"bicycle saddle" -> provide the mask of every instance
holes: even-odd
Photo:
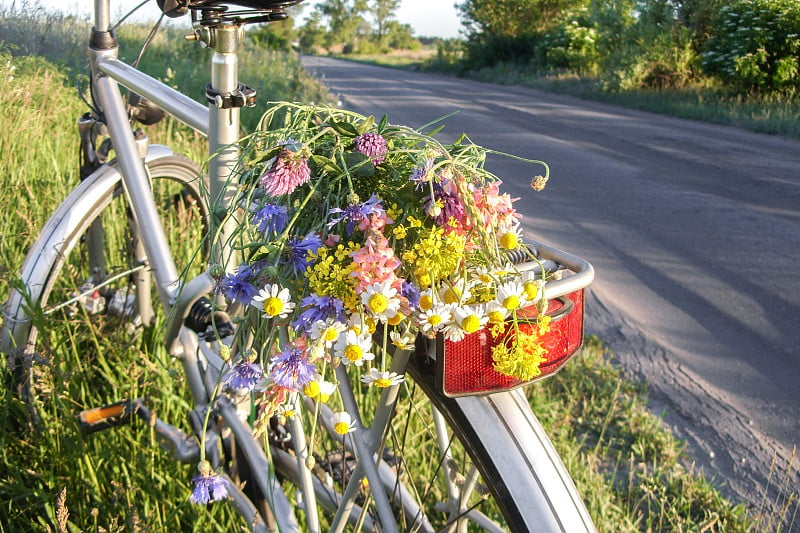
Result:
[[[286,8],[300,3],[303,0],[234,0],[230,1],[222,0],[157,0],[157,3],[162,12],[169,17],[174,18],[185,15],[190,9],[203,10],[216,10],[225,9],[227,6],[232,5],[251,10],[262,12],[267,12],[282,11]]]

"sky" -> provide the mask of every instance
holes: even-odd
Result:
[[[461,26],[457,14],[455,6],[456,0],[402,0],[396,16],[399,22],[409,24],[412,28],[415,36],[444,37],[457,37]],[[92,12],[92,2],[88,0],[38,0],[39,4],[48,9],[58,9],[69,14],[76,13],[83,16],[89,16]],[[137,5],[142,0],[111,0],[112,14],[122,13]],[[153,0],[143,8],[147,14],[142,20],[155,19],[159,13],[155,0]],[[0,4],[7,6],[12,4],[14,0],[0,0]],[[310,12],[310,6],[315,2],[306,0],[306,12]],[[18,6],[22,3],[16,2]]]

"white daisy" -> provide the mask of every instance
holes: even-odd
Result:
[[[419,303],[419,309],[422,311],[426,311],[431,309],[434,305],[433,294],[431,289],[427,289],[422,291],[420,296]]]
[[[380,388],[384,388],[399,384],[404,381],[404,376],[394,372],[384,371],[382,372],[375,368],[371,368],[368,373],[361,377],[361,381],[366,384]]]
[[[486,306],[486,313],[489,323],[496,324],[504,322],[510,313],[508,309],[496,301],[490,301]]]
[[[499,282],[507,281],[511,276],[516,277],[518,274],[518,269],[511,263],[509,262],[504,265],[500,267],[495,269],[492,274],[495,280],[499,280]]]
[[[349,413],[345,411],[333,413],[332,420],[333,428],[336,433],[343,436],[351,432],[355,429],[355,423]]]
[[[280,423],[285,424],[289,418],[290,419],[297,414],[295,407],[294,401],[289,401],[282,404],[277,407],[275,414],[277,416]]]
[[[371,334],[373,331],[374,325],[371,327],[369,323],[365,322],[362,314],[358,313],[354,313],[348,318],[347,329],[352,331],[358,335],[362,335]]]
[[[528,303],[526,294],[522,284],[520,281],[508,281],[500,286],[497,292],[496,301],[510,312],[512,312],[524,307]]]
[[[474,333],[480,329],[488,322],[488,318],[485,307],[481,305],[475,305],[473,306],[461,306],[454,309],[453,316],[453,322],[459,326],[467,334]]]
[[[312,324],[310,335],[311,340],[313,341],[322,343],[326,348],[330,348],[347,326],[341,322],[330,320],[324,321],[320,320]]]
[[[267,284],[264,288],[259,291],[259,294],[253,297],[251,305],[263,311],[266,318],[285,318],[294,310],[295,304],[291,301],[291,297],[288,288],[282,288],[276,284]]]
[[[334,345],[334,354],[339,357],[345,365],[353,364],[357,366],[362,366],[363,362],[373,360],[375,356],[371,353],[372,343],[371,337],[368,333],[360,335],[351,330],[347,330],[340,334],[338,339]]]
[[[502,228],[498,230],[498,242],[502,248],[509,250],[513,250],[517,248],[522,241],[522,227],[517,223],[515,226]]]
[[[393,345],[402,350],[408,350],[413,349],[414,345],[415,336],[408,331],[401,333],[396,329],[390,332],[390,339]]]
[[[396,315],[399,310],[400,306],[397,290],[391,286],[391,281],[387,280],[381,283],[376,282],[368,286],[362,294],[362,303],[371,315],[378,321],[386,321]]]
[[[494,285],[495,279],[491,273],[488,268],[482,266],[474,269],[470,272],[472,280],[483,285]]]
[[[319,375],[317,375],[314,380],[308,383],[303,389],[303,393],[310,398],[317,399],[322,402],[326,402],[336,389],[336,385],[332,382],[326,381]]]
[[[422,332],[429,335],[438,332],[451,321],[453,305],[449,304],[439,303],[433,305],[432,309],[420,313],[417,319]]]
[[[443,286],[439,295],[442,302],[449,304],[462,304],[468,300],[471,296],[470,288],[465,279],[461,278],[456,281],[456,282]]]
[[[531,269],[522,273],[521,281],[524,289],[527,300],[532,303],[537,301],[541,298],[545,282],[541,277],[537,277],[537,273]]]

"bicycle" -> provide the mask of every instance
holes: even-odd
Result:
[[[186,411],[194,436],[156,417],[144,400],[132,398],[101,407],[87,406],[79,415],[86,434],[129,423],[134,416],[151,424],[163,445],[180,461],[203,464],[199,483],[210,482],[195,497],[201,502],[228,498],[252,531],[344,530],[348,527],[370,530],[465,531],[470,527],[488,531],[593,530],[593,526],[568,474],[520,390],[529,381],[498,375],[496,381],[476,383],[475,375],[492,375],[491,363],[474,368],[474,352],[487,349],[487,337],[470,337],[468,344],[418,337],[409,349],[391,350],[389,377],[409,376],[384,387],[376,404],[360,409],[344,364],[335,368],[342,400],[352,417],[345,432],[336,430],[337,414],[308,395],[295,394],[292,405],[309,416],[271,416],[262,436],[254,436],[252,395],[220,392],[220,384],[237,359],[237,319],[245,313],[241,303],[220,298],[219,279],[234,272],[235,249],[206,235],[236,234],[236,218],[217,214],[220,204],[229,214],[240,208],[243,200],[231,175],[241,175],[239,112],[253,101],[254,92],[238,81],[236,53],[245,23],[280,21],[294,1],[158,2],[168,15],[192,14],[195,39],[214,50],[206,107],[117,59],[117,44],[110,25],[108,0],[95,1],[95,23],[90,40],[93,110],[78,121],[84,172],[82,182],[56,210],[25,259],[18,286],[5,305],[1,348],[18,361],[11,380],[35,416],[40,388],[43,323],[58,319],[71,323],[76,316],[87,316],[108,343],[152,325],[154,315],[164,316],[163,343],[181,364],[194,404]],[[582,337],[583,290],[594,274],[588,262],[540,243],[532,243],[515,257],[518,269],[544,278],[548,305],[540,310],[554,322],[550,358],[540,369],[542,377],[557,371],[577,349]],[[209,138],[208,177],[198,165],[160,145],[151,145],[130,127],[133,114],[146,123],[158,119],[161,109]],[[414,392],[430,405],[433,429],[412,444],[430,446],[419,452],[441,484],[441,496],[432,497],[433,482],[413,483],[409,480],[421,463],[411,455],[410,437],[391,425],[421,414]],[[177,223],[182,240],[198,241],[195,249],[171,241],[165,223]],[[208,253],[207,267],[192,275],[175,265],[198,264],[197,254]],[[118,83],[145,99],[125,104]],[[315,438],[333,443],[326,453],[311,453]],[[368,156],[353,167],[371,168]],[[108,223],[109,218],[126,221],[122,228]],[[364,424],[365,409],[372,415],[371,425]],[[111,142],[98,142],[106,133]]]

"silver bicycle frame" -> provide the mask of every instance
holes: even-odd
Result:
[[[134,139],[118,84],[146,98],[166,111],[176,119],[209,138],[209,192],[211,201],[229,205],[235,191],[230,179],[238,160],[239,150],[236,145],[240,131],[240,110],[235,107],[226,109],[210,104],[208,108],[153,78],[118,60],[118,47],[106,49],[89,48],[92,63],[94,96],[105,118],[122,173],[124,186],[147,253],[160,298],[168,313],[176,302],[179,289],[179,274],[169,251],[165,235],[152,201],[148,176]],[[234,92],[238,86],[238,61],[236,56],[242,28],[232,25],[215,28],[214,51],[211,63],[211,87],[221,94]],[[95,0],[95,30],[110,31],[109,0]],[[215,245],[216,255],[211,260],[231,271],[235,266],[231,251]]]

